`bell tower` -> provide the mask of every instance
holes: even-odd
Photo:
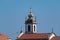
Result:
[[[26,20],[25,21],[25,33],[36,33],[36,20],[33,15],[32,13],[32,9],[30,7],[30,11],[28,16]]]

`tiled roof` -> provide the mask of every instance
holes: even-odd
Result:
[[[6,40],[10,38],[6,35],[2,33],[0,33],[0,40]]]
[[[50,40],[60,40],[60,36],[55,36],[57,37],[54,37]]]
[[[40,39],[48,38],[48,36],[52,33],[34,33],[32,34],[24,34],[18,39],[39,39],[42,38]]]

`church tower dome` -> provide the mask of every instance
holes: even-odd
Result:
[[[36,20],[33,15],[32,13],[32,9],[30,7],[30,11],[28,17],[25,21],[25,33],[36,33]]]

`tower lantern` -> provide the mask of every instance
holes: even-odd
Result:
[[[32,9],[30,7],[30,11],[28,17],[25,21],[25,33],[36,33],[36,20],[33,15],[32,13]]]

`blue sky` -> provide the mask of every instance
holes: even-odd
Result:
[[[5,34],[9,36],[13,39],[17,39],[16,38],[19,33],[21,29],[21,26],[24,32],[25,30],[24,29],[25,25],[24,24],[25,20],[25,16],[26,18],[29,13],[30,8],[32,8],[32,11],[35,16],[36,16],[37,22],[37,30],[39,33],[43,33],[41,32],[46,33],[53,31],[52,30],[52,26],[53,28],[53,30],[55,34],[60,35],[60,0],[0,0],[0,32]]]

